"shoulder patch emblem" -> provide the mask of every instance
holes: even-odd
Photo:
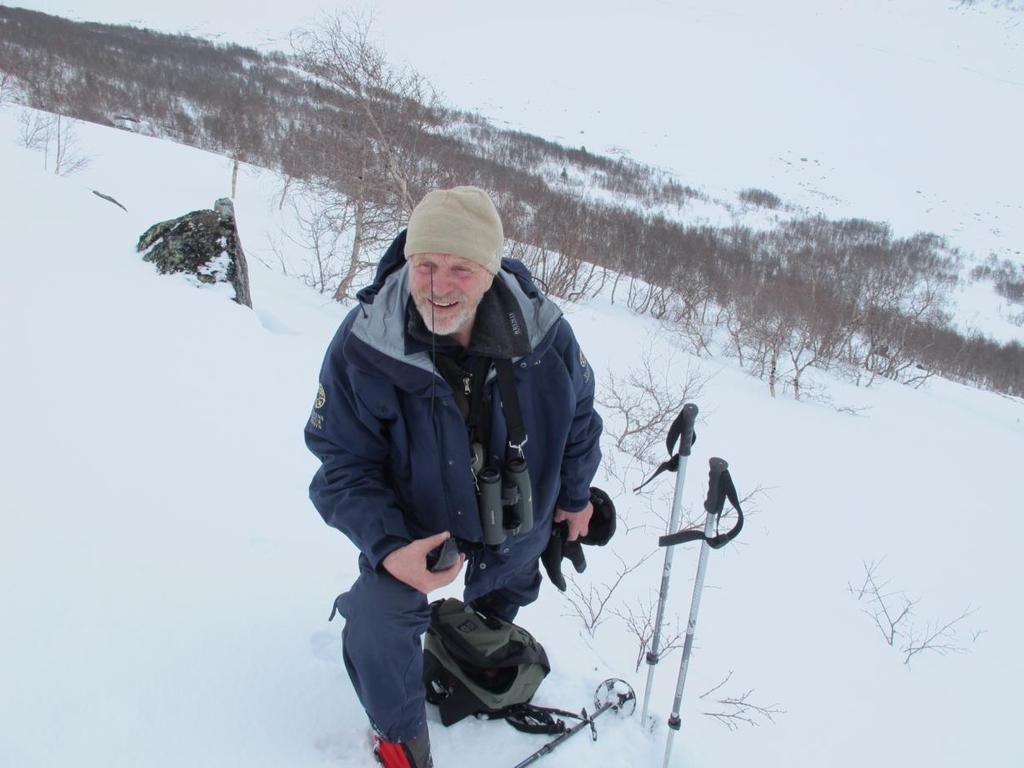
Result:
[[[582,372],[582,376],[584,384],[589,384],[591,379],[591,372],[589,368],[588,362],[581,348],[579,350],[579,360]]]
[[[317,393],[314,404],[314,407],[309,419],[309,424],[316,429],[322,429],[324,422],[324,415],[318,412],[326,404],[326,393],[322,384],[319,384]]]

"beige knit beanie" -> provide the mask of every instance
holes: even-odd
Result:
[[[452,254],[475,261],[492,274],[496,274],[500,267],[503,238],[503,230],[499,215],[491,199],[484,190],[470,186],[460,186],[450,189],[436,190],[428,193],[413,211],[410,218],[405,246],[405,257],[420,253]]]

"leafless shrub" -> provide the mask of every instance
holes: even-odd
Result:
[[[688,365],[683,372],[671,357],[665,359],[655,352],[652,344],[648,344],[643,351],[640,366],[629,370],[622,378],[610,373],[597,400],[608,416],[605,430],[620,455],[627,457],[627,465],[621,466],[615,452],[611,452],[606,470],[626,488],[628,484],[627,477],[635,469],[646,476],[660,461],[659,454],[672,421],[678,416],[684,404],[698,398],[709,379],[699,367]]]
[[[782,200],[778,196],[771,192],[766,190],[753,188],[750,188],[739,191],[738,196],[739,200],[744,203],[768,209],[779,209],[782,205]]]
[[[904,663],[909,665],[913,657],[921,653],[930,652],[942,656],[952,653],[965,653],[968,649],[957,629],[961,623],[975,614],[977,610],[969,607],[950,621],[932,620],[923,628],[912,626],[908,628],[908,633],[902,648]],[[985,632],[976,630],[971,632],[971,643],[975,642]]]
[[[284,235],[307,253],[306,268],[302,276],[306,284],[322,293],[332,290],[339,278],[338,247],[339,239],[348,227],[345,209],[332,206],[310,198],[292,199],[291,205],[298,228],[298,235]]]
[[[900,651],[905,665],[909,666],[912,659],[920,654],[930,652],[942,656],[952,653],[962,653],[968,650],[967,642],[959,633],[962,623],[975,614],[976,610],[969,606],[951,620],[929,620],[923,626],[914,622],[915,611],[920,600],[910,598],[905,592],[891,588],[890,581],[881,579],[877,574],[882,561],[863,562],[864,580],[857,586],[848,583],[848,592],[864,605],[862,611],[871,618],[886,643]],[[971,642],[976,641],[983,631],[971,631]]]
[[[1001,261],[993,255],[984,264],[974,267],[969,274],[974,281],[986,279],[992,282],[997,293],[1011,303],[1024,304],[1024,268],[1007,259]]]
[[[772,488],[759,484],[739,498],[740,504],[743,508],[744,516],[748,518],[756,516],[760,511],[759,503],[762,499],[766,499],[770,496],[769,492]]]
[[[499,207],[505,231],[518,234],[510,244],[508,256],[521,260],[544,287],[546,293],[570,301],[576,301],[596,293],[607,278],[606,270],[599,268],[592,249],[593,212],[583,190],[566,188],[557,197],[536,208],[528,208],[500,198]]]
[[[254,251],[252,255],[266,267],[272,271],[276,269],[280,270],[281,275],[286,276],[289,274],[288,267],[281,244],[280,240],[276,239],[268,232],[267,237],[268,247],[273,254],[277,262],[276,267],[264,259],[260,257],[258,251]]]
[[[74,121],[57,114],[55,127],[53,132],[54,146],[53,158],[54,162],[54,174],[64,176],[73,174],[85,168],[91,162],[91,158],[83,154],[74,126]]]
[[[589,635],[594,636],[597,627],[607,619],[609,601],[625,577],[643,565],[658,550],[653,550],[632,564],[628,564],[618,553],[614,553],[619,563],[614,580],[595,586],[591,583],[585,588],[579,584],[575,575],[570,576],[568,583],[568,591],[563,595],[571,607],[574,615],[580,619]]]
[[[858,601],[867,602],[867,607],[861,610],[871,618],[888,645],[894,646],[898,638],[904,633],[901,627],[910,617],[914,604],[902,591],[890,591],[889,581],[880,582],[876,577],[879,562],[864,563],[865,579],[858,587],[848,583],[848,590]]]
[[[733,732],[745,725],[757,727],[766,722],[775,724],[775,716],[787,713],[779,704],[762,705],[754,703],[751,699],[755,689],[748,689],[742,693],[712,700],[719,708],[701,713],[715,720]],[[703,700],[721,690],[732,678],[734,672],[730,670],[724,679],[698,697]]]
[[[619,608],[612,609],[610,613],[623,621],[628,631],[637,641],[637,654],[635,660],[635,671],[639,671],[641,665],[653,641],[656,615],[656,601],[650,594],[646,600],[636,598],[633,605],[625,604]],[[671,630],[667,626],[667,620],[663,623],[659,644],[659,655],[662,659],[676,649],[681,648],[685,639],[685,627],[681,625],[681,618],[676,614]]]
[[[8,71],[0,70],[0,105],[1,107],[10,96],[15,81],[13,73]]]
[[[48,170],[52,167],[54,174],[64,176],[73,174],[85,168],[92,159],[83,153],[74,126],[74,121],[59,114],[54,115],[30,110],[23,110],[19,116],[19,137],[21,145],[30,150],[42,152],[44,167]]]
[[[19,144],[25,148],[35,151],[43,151],[49,142],[49,136],[53,123],[53,115],[26,109],[21,111],[18,117],[19,131]]]
[[[681,334],[688,344],[693,353],[701,357],[712,357],[715,353],[712,347],[719,329],[725,322],[727,314],[719,302],[714,288],[706,278],[699,274],[692,274],[681,280],[677,281],[671,294],[656,293],[664,304],[664,311],[652,313],[657,317],[663,315],[667,325],[673,332]]]

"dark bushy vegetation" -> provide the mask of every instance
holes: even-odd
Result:
[[[771,192],[766,190],[753,188],[750,188],[739,191],[738,197],[741,202],[752,205],[769,209],[777,209],[782,207],[782,201],[778,196]]]
[[[991,280],[997,293],[1009,301],[1016,304],[1024,304],[1024,269],[1010,261],[1006,260],[1000,261],[993,256],[985,264],[975,267],[971,273],[971,277],[976,280],[981,279]]]
[[[866,385],[878,376],[913,383],[934,374],[1024,396],[1024,349],[963,336],[950,327],[942,306],[959,268],[957,256],[940,237],[895,238],[885,224],[859,220],[833,221],[819,218],[791,221],[769,232],[684,224],[650,211],[684,207],[698,192],[642,164],[565,146],[523,133],[498,129],[477,115],[446,109],[416,73],[393,71],[359,25],[325,26],[300,38],[296,55],[263,54],[245,48],[127,27],[75,22],[0,5],[0,71],[13,77],[23,104],[107,125],[122,124],[282,172],[288,184],[315,190],[332,227],[345,227],[355,241],[345,266],[320,271],[319,288],[344,298],[377,246],[404,225],[410,203],[437,184],[475,184],[491,190],[498,202],[513,255],[527,262],[552,293],[573,299],[610,286],[612,299],[671,322],[700,354],[722,344],[773,390],[784,386],[801,397],[809,368],[837,370]],[[579,189],[546,175],[568,166],[622,198],[622,205],[596,203]],[[1022,275],[991,267],[1001,294],[1019,301]],[[743,203],[779,209],[784,203],[770,191],[749,188],[738,195]]]

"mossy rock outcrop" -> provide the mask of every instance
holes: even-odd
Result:
[[[193,276],[199,283],[208,284],[221,282],[230,284],[234,289],[234,301],[252,308],[247,264],[238,234],[232,201],[225,198],[216,201],[214,210],[197,210],[177,218],[153,225],[139,239],[137,250],[144,253],[143,260],[153,263],[161,274],[184,273]]]

